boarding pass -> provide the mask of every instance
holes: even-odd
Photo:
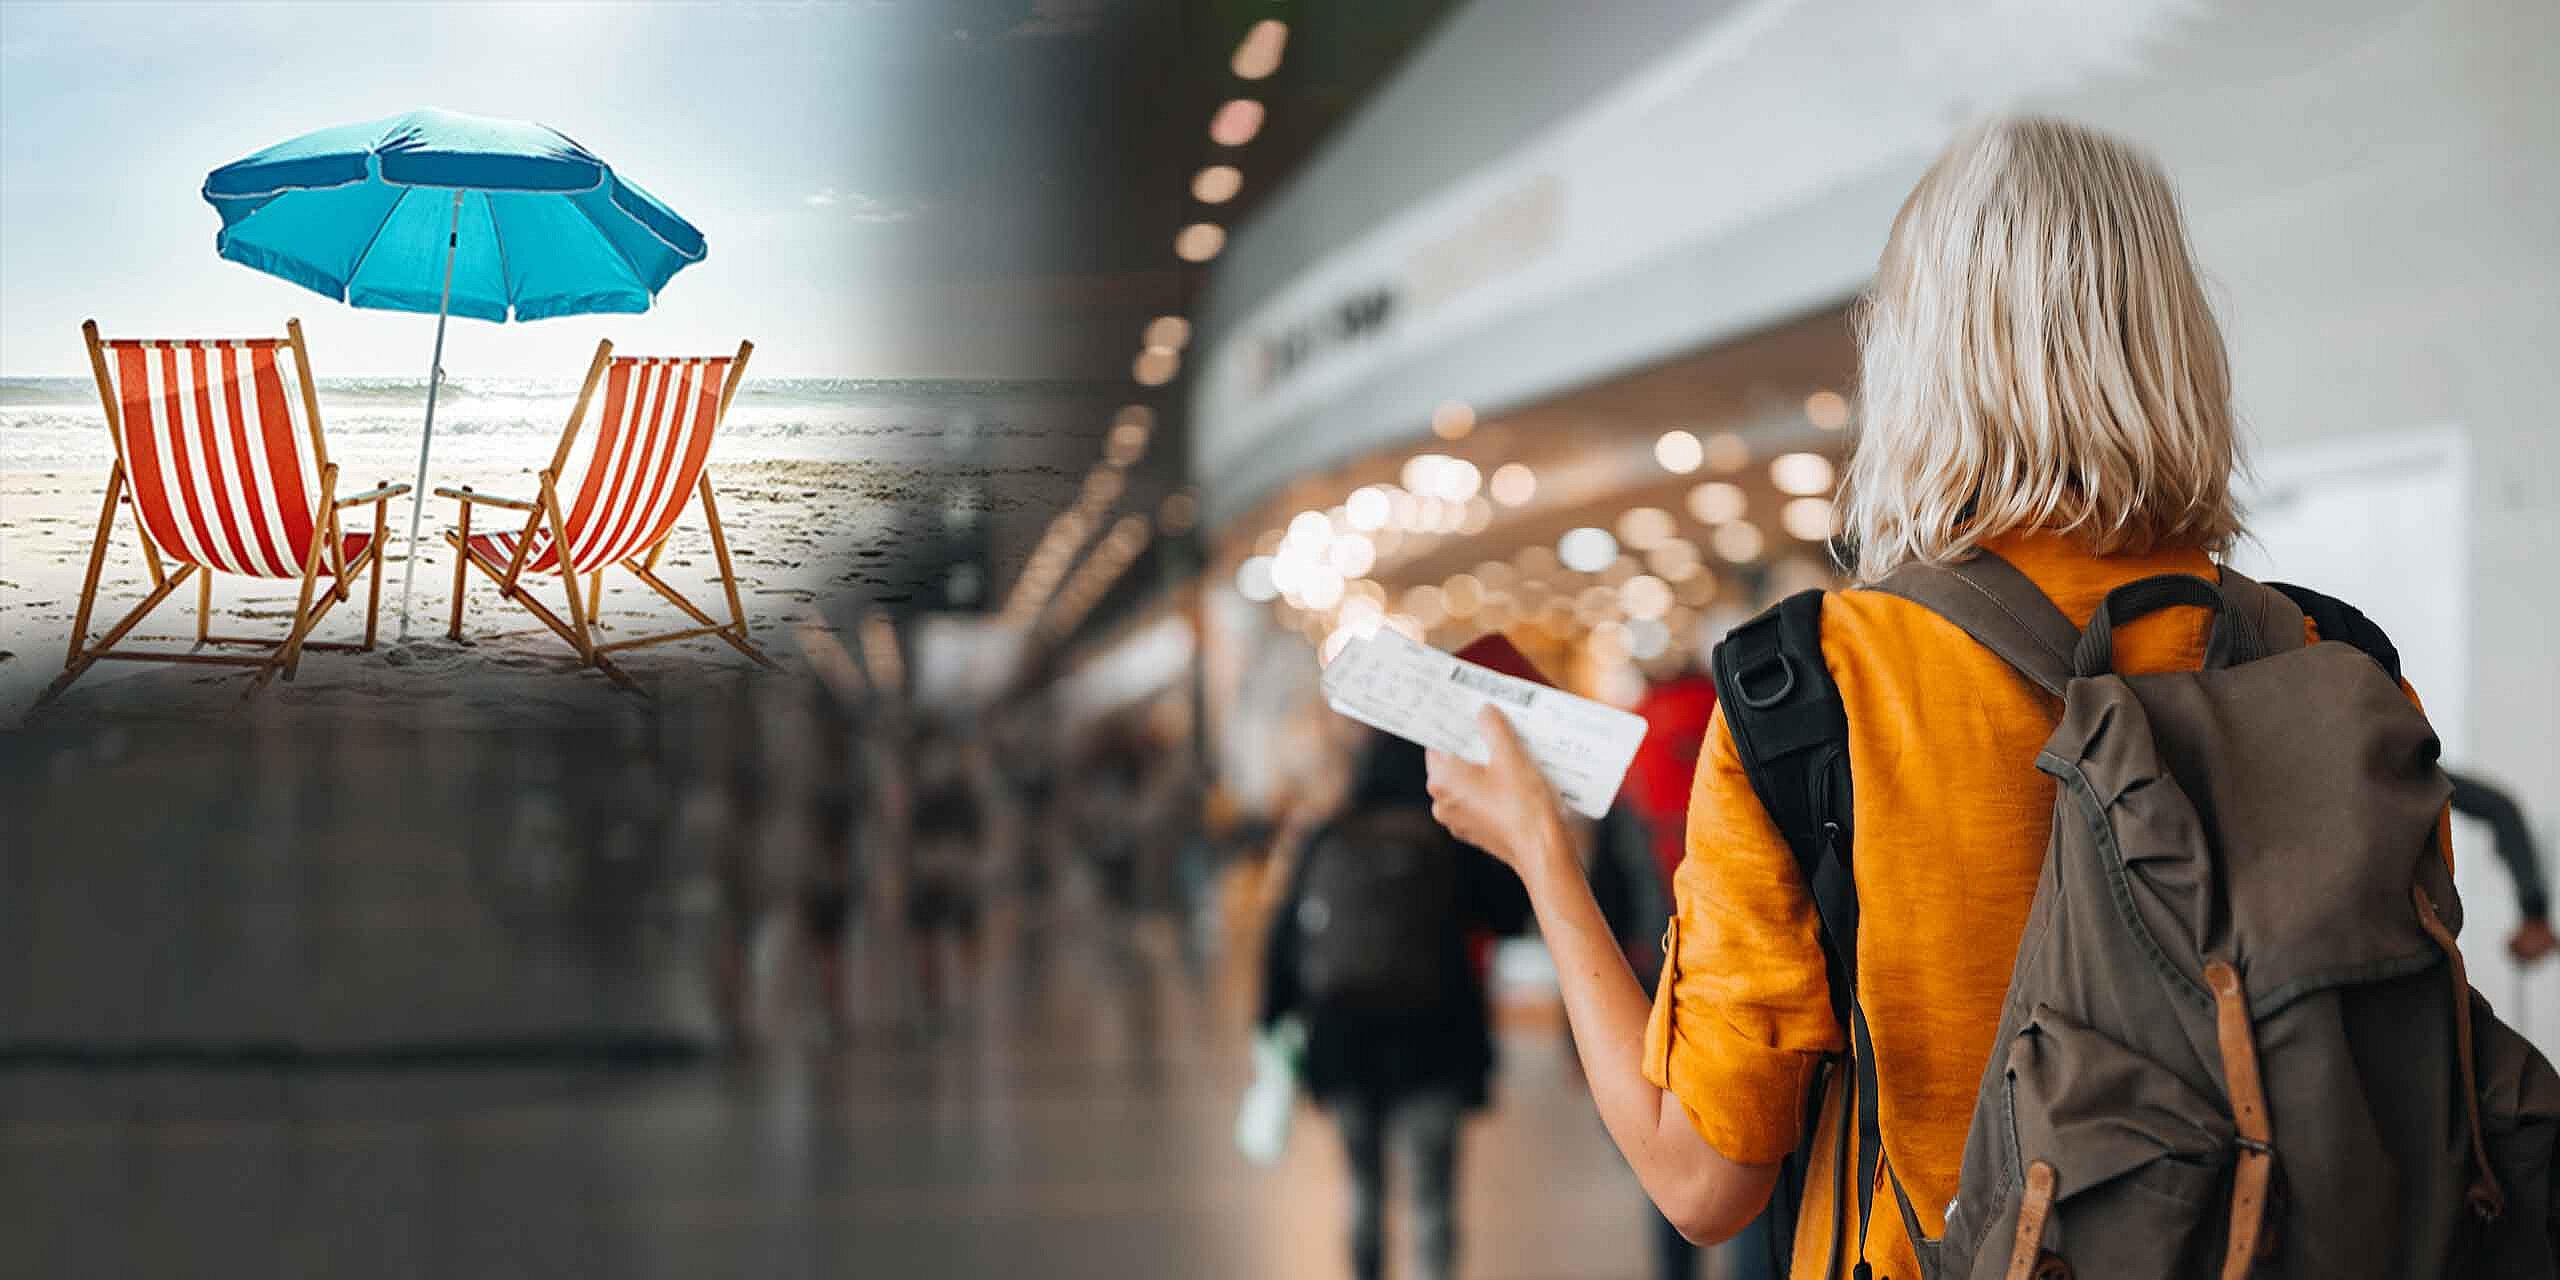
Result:
[[[1496,672],[1431,648],[1392,629],[1380,628],[1370,637],[1349,642],[1323,672],[1321,685],[1329,706],[1345,716],[1426,747],[1481,764],[1489,758],[1489,748],[1475,722],[1479,708],[1491,703],[1506,715],[1531,758],[1569,808],[1595,820],[1606,813],[1645,733],[1645,722],[1636,715],[1556,689]]]

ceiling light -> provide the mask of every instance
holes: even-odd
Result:
[[[1430,584],[1414,586],[1405,593],[1401,601],[1403,613],[1409,615],[1425,629],[1438,625],[1447,616],[1441,588]]]
[[[1345,503],[1346,519],[1353,529],[1363,532],[1373,532],[1386,526],[1392,516],[1392,504],[1386,492],[1375,486],[1364,486],[1350,494]]]
[[[1333,539],[1328,545],[1326,556],[1327,563],[1346,578],[1358,578],[1368,573],[1375,565],[1375,547],[1368,538],[1358,533],[1347,533]]]
[[[1259,80],[1272,74],[1280,64],[1288,36],[1286,23],[1273,19],[1264,19],[1250,28],[1238,45],[1231,59],[1231,69],[1238,78],[1245,80]]]
[[[1441,603],[1449,616],[1455,618],[1465,618],[1475,613],[1485,601],[1487,594],[1480,580],[1471,575],[1462,573],[1451,577],[1444,582],[1440,590]]]
[[[1836,534],[1833,503],[1822,497],[1804,497],[1789,501],[1781,510],[1780,523],[1787,533],[1796,538],[1810,542],[1826,542]]]
[[[1193,198],[1204,204],[1221,204],[1234,197],[1240,190],[1242,180],[1240,170],[1230,165],[1214,165],[1202,169],[1195,175],[1191,187]]]
[[[1308,568],[1301,576],[1299,592],[1306,607],[1316,610],[1330,610],[1342,601],[1344,592],[1344,578],[1328,566],[1316,565]]]
[[[1696,436],[1684,430],[1672,430],[1658,437],[1654,450],[1657,461],[1665,469],[1675,474],[1687,474],[1696,470],[1704,460],[1705,454],[1704,448]]]
[[[1809,395],[1804,405],[1806,416],[1815,426],[1826,431],[1840,430],[1848,426],[1851,416],[1850,406],[1844,397],[1835,391],[1823,390]]]
[[[1213,259],[1223,247],[1225,240],[1224,230],[1215,224],[1203,222],[1185,227],[1177,236],[1174,247],[1177,256],[1188,262],[1203,263]]]
[[[1106,460],[1116,466],[1125,467],[1133,465],[1143,456],[1148,438],[1148,429],[1139,422],[1124,420],[1113,427],[1106,440],[1105,451]]]
[[[1668,511],[1652,507],[1637,507],[1623,513],[1617,523],[1618,538],[1625,546],[1640,551],[1649,549],[1669,539],[1677,532],[1677,522]]]
[[[1687,505],[1692,515],[1703,524],[1720,525],[1740,519],[1748,507],[1744,491],[1732,483],[1720,481],[1700,483],[1688,494]]]
[[[1772,482],[1780,491],[1793,495],[1818,495],[1830,489],[1835,475],[1830,460],[1818,454],[1800,452],[1782,455],[1772,460],[1770,470]]]
[[[1191,335],[1191,326],[1185,318],[1177,315],[1165,315],[1153,320],[1145,327],[1141,345],[1148,347],[1158,347],[1179,350],[1186,346]]]
[[[1347,596],[1337,612],[1337,625],[1354,630],[1361,635],[1373,634],[1384,613],[1382,605],[1364,596]]]
[[[1476,421],[1474,410],[1466,403],[1452,400],[1443,402],[1435,407],[1430,422],[1432,432],[1443,439],[1456,440],[1464,437],[1471,431]]]
[[[1625,662],[1629,655],[1629,639],[1625,625],[1614,621],[1608,621],[1595,625],[1587,642],[1591,656],[1604,666],[1613,666]]]
[[[1649,575],[1638,575],[1627,580],[1618,590],[1620,606],[1631,619],[1659,619],[1673,605],[1673,595],[1669,584],[1660,578]]]
[[[1236,98],[1223,103],[1214,114],[1209,130],[1212,141],[1225,147],[1241,147],[1252,141],[1263,124],[1265,113],[1263,105],[1254,99]]]
[[[1750,457],[1750,448],[1740,436],[1726,432],[1713,435],[1705,442],[1704,459],[1710,469],[1720,474],[1728,474],[1738,471],[1748,464]]]
[[[1678,582],[1697,572],[1700,566],[1700,555],[1697,547],[1686,539],[1672,538],[1650,549],[1647,553],[1647,563],[1653,574],[1669,582]]]
[[[1474,464],[1463,459],[1448,458],[1437,468],[1438,496],[1451,503],[1463,504],[1477,495],[1481,487],[1482,480],[1480,471]]]
[[[1142,351],[1133,361],[1132,376],[1140,385],[1150,387],[1161,386],[1170,381],[1179,372],[1180,356],[1171,347],[1151,346]]]
[[[1604,529],[1586,526],[1571,530],[1560,538],[1555,553],[1557,560],[1565,567],[1584,573],[1598,573],[1618,557],[1618,542]]]
[[[1765,538],[1757,526],[1737,522],[1719,526],[1711,536],[1711,543],[1717,554],[1732,563],[1746,563],[1756,559],[1764,548]]]
[[[1627,632],[1630,655],[1639,660],[1648,661],[1657,658],[1667,651],[1671,637],[1671,629],[1663,620],[1651,618],[1639,618],[1627,624]]]

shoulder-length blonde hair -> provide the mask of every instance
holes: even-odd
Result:
[[[1898,214],[1860,318],[1862,432],[1846,474],[1843,521],[1858,578],[1872,582],[1906,561],[1951,562],[1995,536],[2025,527],[2068,533],[2105,555],[2190,545],[2220,552],[2243,530],[2230,490],[2239,461],[2224,343],[2202,288],[2172,188],[2153,160],[2130,144],[2066,122],[2027,118],[1998,120],[1960,135],[1927,171]]]

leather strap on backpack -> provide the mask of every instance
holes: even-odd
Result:
[[[2225,1257],[2220,1273],[2224,1280],[2242,1280],[2261,1254],[2261,1235],[2274,1178],[2272,1136],[2250,1011],[2238,974],[2228,962],[2216,958],[2204,970],[2217,1005],[2217,1038],[2227,1096],[2232,1108],[2238,1153],[2233,1180]]]
[[[2423,884],[2412,884],[2411,896],[2422,927],[2446,955],[2453,998],[2458,1069],[2475,1177],[2465,1196],[2477,1220],[2491,1223],[2503,1215],[2505,1199],[2488,1152],[2482,1118],[2472,1019],[2473,1000],[2464,960],[2454,933],[2444,922]]]
[[[2029,1165],[2025,1174],[2025,1185],[2009,1263],[2003,1280],[2035,1280],[2038,1264],[2045,1255],[2041,1243],[2057,1186],[2057,1177],[2053,1165],[2038,1159]]]

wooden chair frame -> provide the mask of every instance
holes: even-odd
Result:
[[[456,553],[448,637],[461,640],[469,569],[476,568],[498,586],[501,597],[521,606],[576,650],[581,666],[593,666],[625,689],[638,687],[608,654],[685,639],[716,635],[764,668],[773,669],[778,665],[751,642],[742,601],[707,467],[696,485],[731,619],[720,623],[654,572],[674,527],[617,563],[699,625],[668,632],[599,644],[593,630],[602,602],[603,570],[586,573],[584,585],[570,555],[567,520],[557,488],[596,391],[612,364],[612,342],[601,340],[550,463],[538,475],[538,496],[531,500],[499,497],[464,487],[434,489],[435,494],[459,503],[459,524],[441,537]],[[526,514],[511,557],[503,564],[471,546],[473,507],[488,506]],[[567,619],[535,598],[522,580],[535,539],[547,526],[565,591]],[[712,428],[716,436],[745,373],[754,344],[742,340],[728,368]]]
[[[386,483],[364,493],[336,498],[337,466],[328,459],[320,407],[299,318],[288,319],[284,341],[292,354],[320,488],[312,545],[304,560],[294,621],[282,638],[215,635],[209,628],[213,567],[187,563],[168,573],[140,512],[134,515],[135,533],[152,586],[150,593],[92,643],[89,627],[118,509],[128,487],[121,400],[108,366],[107,345],[93,319],[81,326],[117,458],[111,469],[70,638],[65,670],[38,696],[37,707],[49,703],[99,660],[124,660],[250,667],[256,674],[241,700],[253,698],[276,674],[293,681],[304,650],[371,651],[376,646],[388,499],[411,492],[409,483]],[[117,644],[192,576],[198,580],[197,642],[191,651],[121,649]],[[363,642],[319,642],[307,638],[334,605],[350,598],[349,578],[360,571],[369,577]],[[374,535],[363,552],[347,559],[340,512],[369,503],[374,509]],[[206,653],[208,646],[249,646],[270,650],[263,654]],[[332,585],[325,593],[318,590],[325,559]]]

